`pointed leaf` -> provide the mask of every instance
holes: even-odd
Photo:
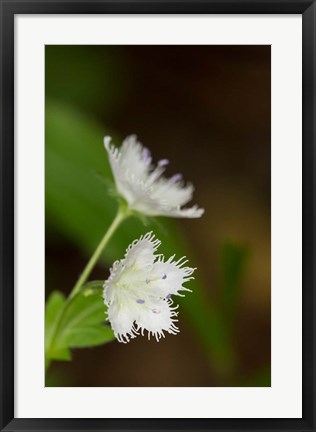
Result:
[[[56,323],[65,302],[65,296],[60,292],[54,291],[50,296],[47,302],[45,312],[45,346],[49,346],[51,344],[51,340],[53,333],[55,330]]]
[[[86,285],[85,288],[64,305],[61,318],[58,324],[57,332],[48,351],[48,356],[50,359],[67,360],[71,359],[69,348],[85,347],[89,347],[102,344],[114,340],[114,335],[112,330],[106,323],[106,308],[102,296],[102,288],[103,281],[94,281]]]
[[[68,348],[62,347],[64,348],[57,348],[52,351],[51,354],[50,358],[56,360],[67,361],[71,361],[72,358],[70,350]]]
[[[91,326],[70,328],[64,332],[64,337],[67,342],[68,346],[72,348],[86,347],[90,347],[103,344],[104,343],[109,342],[115,339],[112,329],[108,326],[100,326]]]

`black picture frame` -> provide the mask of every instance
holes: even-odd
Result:
[[[315,396],[315,324],[314,313],[316,309],[315,296],[315,257],[314,210],[316,202],[314,194],[315,144],[315,82],[316,60],[316,1],[296,0],[219,0],[215,1],[209,0],[149,0],[145,1],[123,0],[91,0],[53,0],[20,1],[0,0],[1,38],[1,163],[0,199],[1,235],[0,247],[1,283],[0,290],[1,352],[0,421],[1,431],[71,431],[122,430],[126,431],[145,430],[165,431],[178,430],[251,430],[255,431],[264,430],[276,431],[285,430],[316,431],[315,422],[316,411]],[[159,14],[302,14],[303,28],[302,40],[303,58],[303,187],[303,318],[303,414],[302,419],[178,419],[31,419],[14,418],[14,238],[14,33],[14,15],[19,14],[53,14],[59,14]]]

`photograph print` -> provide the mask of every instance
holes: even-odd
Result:
[[[271,378],[271,46],[265,45],[45,45],[45,302],[45,387],[270,387]]]

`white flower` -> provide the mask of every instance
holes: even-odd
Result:
[[[167,178],[162,176],[169,161],[165,159],[159,161],[156,167],[152,165],[152,160],[150,151],[139,142],[137,140],[136,136],[131,135],[124,140],[120,149],[110,144],[111,138],[106,136],[104,142],[105,147],[108,152],[117,190],[122,197],[126,200],[130,210],[136,211],[148,216],[162,216],[196,218],[202,216],[204,210],[195,206],[188,208],[181,208],[185,205],[192,199],[194,188],[192,184],[185,185],[180,174]]]
[[[107,314],[115,335],[119,342],[125,343],[140,333],[144,336],[144,330],[148,330],[148,339],[152,334],[158,342],[165,332],[175,334],[180,331],[176,326],[177,307],[173,307],[172,295],[184,296],[180,291],[191,291],[181,284],[193,279],[192,274],[195,269],[183,265],[187,262],[182,258],[174,262],[174,255],[165,261],[163,256],[155,253],[161,242],[150,232],[132,243],[128,248],[123,259],[115,262],[110,271],[110,277],[105,281],[103,295],[105,303],[108,307]]]

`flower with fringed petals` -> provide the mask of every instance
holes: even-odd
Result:
[[[107,313],[107,318],[110,322],[115,335],[118,341],[125,343],[139,334],[144,335],[144,331],[148,331],[148,339],[152,334],[158,342],[161,337],[165,337],[164,332],[176,334],[180,331],[176,325],[178,312],[176,312],[177,306],[173,306],[172,295],[184,296],[182,291],[192,291],[182,285],[193,278],[192,274],[195,269],[184,265],[188,262],[184,257],[176,261],[174,255],[167,260],[160,254],[155,254],[161,242],[150,232],[131,243],[128,248],[123,259],[115,262],[110,271],[110,277],[105,281],[103,295],[104,301],[108,308]]]
[[[149,150],[137,141],[136,135],[131,135],[124,140],[120,149],[110,144],[111,138],[107,136],[104,139],[104,144],[108,154],[118,194],[124,199],[130,211],[140,213],[146,216],[163,216],[189,218],[197,218],[202,216],[205,210],[195,206],[188,208],[182,208],[192,199],[194,188],[192,184],[185,184],[180,173],[168,178],[163,176],[166,166],[169,162],[165,159],[160,160],[156,167],[152,163],[152,158]]]

